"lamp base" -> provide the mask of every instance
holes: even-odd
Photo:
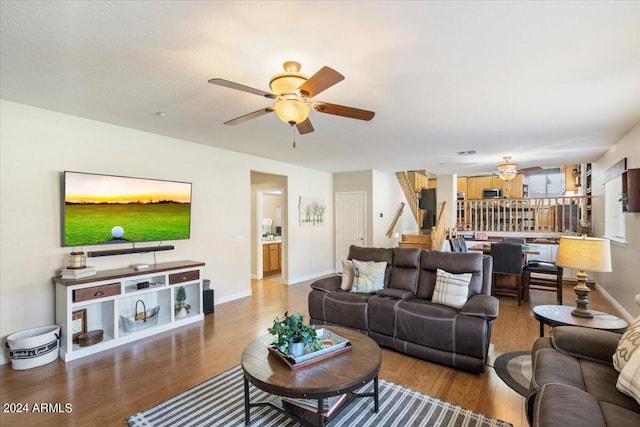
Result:
[[[588,308],[588,295],[590,290],[586,284],[586,280],[580,280],[579,276],[577,285],[573,287],[573,289],[577,296],[576,301],[576,307],[571,313],[573,316],[587,318],[592,318],[593,314]]]

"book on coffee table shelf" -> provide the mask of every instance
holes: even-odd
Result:
[[[315,414],[317,413],[318,405],[318,399],[291,398],[287,397],[282,397],[283,407],[286,409],[287,404],[300,408]],[[347,399],[347,394],[340,394],[342,395],[328,397],[323,399],[323,416],[326,418],[330,417],[335,411]]]

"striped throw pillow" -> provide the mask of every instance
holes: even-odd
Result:
[[[454,274],[437,268],[436,283],[432,298],[432,302],[441,304],[456,308],[462,308],[468,300],[468,287],[473,273]]]

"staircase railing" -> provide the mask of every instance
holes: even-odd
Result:
[[[432,250],[441,250],[443,244],[446,237],[445,220],[445,210],[446,202],[447,201],[443,202],[439,213],[437,219],[435,226],[432,227],[431,232]]]
[[[410,182],[407,172],[396,172],[396,176],[405,196],[406,199],[409,205],[409,207],[418,225],[422,224],[419,212],[419,200],[417,195],[414,191],[413,187]]]
[[[394,230],[401,215],[403,211],[405,204],[404,202],[401,202],[400,206],[397,211],[393,220],[386,234],[386,237],[389,238],[393,235]]]
[[[458,229],[478,231],[530,232],[560,232],[571,231],[590,234],[591,224],[591,209],[592,203],[591,196],[571,196],[567,197],[529,198],[486,200],[470,200],[457,202],[457,223]]]

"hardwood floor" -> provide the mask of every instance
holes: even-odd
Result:
[[[170,397],[238,364],[243,347],[257,337],[265,334],[274,316],[282,314],[286,310],[307,313],[308,283],[288,287],[275,282],[265,280],[253,282],[253,296],[215,306],[215,313],[206,317],[203,323],[188,326],[99,354],[64,364],[60,359],[45,366],[23,371],[12,370],[9,364],[0,367],[0,401],[3,406],[0,416],[0,425],[41,426],[122,426],[124,418]],[[516,427],[527,425],[524,409],[524,398],[510,389],[499,379],[491,366],[496,357],[506,352],[530,349],[539,332],[539,324],[533,317],[531,307],[540,304],[554,304],[554,292],[532,291],[531,301],[519,307],[514,298],[500,297],[500,315],[494,323],[487,372],[481,376],[427,362],[384,349],[380,377],[486,415],[508,421]],[[591,308],[619,315],[597,290],[590,294]],[[7,413],[10,404],[29,404],[30,413]],[[573,305],[574,295],[570,284],[566,282],[563,292],[564,304]],[[33,412],[33,404],[46,404],[49,411]]]

